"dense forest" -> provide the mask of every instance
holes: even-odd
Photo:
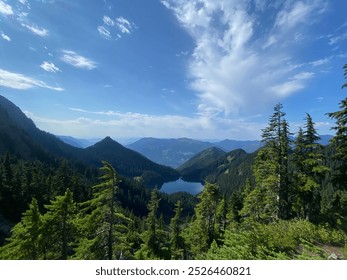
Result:
[[[164,194],[154,186],[146,186],[140,177],[124,176],[105,158],[100,168],[82,161],[52,156],[41,160],[25,158],[10,151],[4,152],[0,158],[0,259],[185,259],[347,259],[347,97],[339,103],[338,111],[326,113],[336,124],[333,128],[335,135],[328,146],[321,145],[314,121],[309,113],[304,116],[305,124],[294,137],[291,132],[282,104],[276,105],[267,125],[262,131],[263,147],[250,155],[240,151],[228,155],[229,161],[221,159],[209,161],[205,169],[200,161],[199,171],[188,174],[205,178],[203,191],[197,197],[186,193]],[[218,166],[237,164],[236,172],[217,172]],[[347,79],[347,64],[343,71]]]

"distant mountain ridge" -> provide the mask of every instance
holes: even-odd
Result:
[[[162,166],[148,159],[142,155],[132,150],[125,147],[108,137],[90,147],[85,149],[74,147],[64,142],[57,137],[51,134],[37,128],[33,121],[26,116],[17,106],[4,97],[0,95],[0,152],[4,153],[8,151],[19,158],[28,159],[37,159],[47,161],[62,158],[100,167],[102,159],[110,162],[120,175],[128,177],[137,177],[150,187],[159,186],[166,181],[171,181],[179,178],[179,173],[170,167]]]
[[[86,148],[93,145],[98,142],[102,140],[103,139],[85,139],[68,136],[57,135],[58,138],[67,144],[79,148]]]
[[[148,137],[150,138],[143,138],[127,146],[129,148],[142,154],[153,161],[158,163],[176,168],[177,167],[198,153],[206,149],[215,146],[211,143],[187,138],[169,139],[162,139],[154,138]]]
[[[233,140],[227,139],[217,142],[210,142],[197,140],[186,138],[178,138],[164,139],[148,137],[147,138],[143,138],[131,144],[127,145],[127,147],[140,153],[155,162],[164,165],[176,168],[180,166],[193,157],[206,149],[214,147],[221,149],[227,152],[238,149],[241,149],[248,153],[253,153],[264,145],[260,140]],[[329,135],[321,135],[320,144],[327,145],[333,136]]]

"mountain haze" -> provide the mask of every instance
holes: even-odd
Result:
[[[215,146],[211,143],[187,138],[169,139],[143,138],[127,146],[129,148],[138,152],[142,154],[153,161],[158,163],[176,168],[177,167],[198,153],[208,148]]]

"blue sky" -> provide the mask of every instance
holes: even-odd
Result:
[[[86,138],[102,138],[108,135],[115,139],[143,137],[150,136],[164,138],[188,137],[198,139],[260,139],[261,129],[265,127],[276,103],[282,102],[293,133],[303,124],[306,111],[312,115],[319,133],[328,134],[334,122],[324,115],[337,109],[339,101],[345,97],[346,91],[340,88],[344,82],[342,66],[347,63],[347,3],[343,0],[281,0],[277,1],[261,0],[162,0],[73,0],[0,0],[0,93],[18,105],[41,129],[55,134]]]

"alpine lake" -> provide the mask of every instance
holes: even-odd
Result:
[[[179,179],[175,181],[164,183],[160,189],[161,192],[166,192],[164,193],[171,194],[177,192],[186,192],[195,195],[199,193],[203,190],[204,186],[199,182],[189,182],[185,181],[180,178],[181,179]]]

